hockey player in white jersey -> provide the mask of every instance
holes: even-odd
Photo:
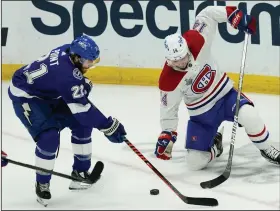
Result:
[[[157,142],[155,152],[158,159],[169,160],[172,156],[172,149],[177,137],[178,113],[179,105],[182,99],[186,105],[189,113],[190,119],[188,122],[185,147],[186,149],[186,159],[189,169],[194,170],[199,170],[204,168],[217,157],[221,155],[223,151],[222,140],[222,133],[217,132],[219,127],[223,121],[233,121],[236,106],[237,92],[233,87],[233,83],[223,71],[218,68],[211,55],[211,47],[218,23],[224,22],[228,22],[235,28],[250,34],[254,33],[256,29],[256,19],[233,6],[208,6],[197,15],[193,29],[186,32],[182,36],[178,34],[173,34],[166,37],[164,41],[166,61],[159,79],[159,87],[161,95],[160,120],[162,131]],[[245,128],[245,130],[251,140],[260,151],[260,154],[269,161],[275,164],[280,164],[280,154],[279,150],[273,147],[270,142],[269,133],[263,121],[260,117],[252,101],[242,94],[240,101],[240,107],[238,119],[238,123]]]

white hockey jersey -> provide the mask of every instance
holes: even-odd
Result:
[[[173,131],[177,131],[178,119],[178,111],[182,98],[186,105],[190,116],[194,116],[199,115],[208,111],[215,105],[215,103],[228,93],[233,87],[233,83],[229,78],[226,73],[221,71],[218,67],[211,55],[211,47],[216,31],[218,23],[227,22],[229,16],[237,7],[212,6],[208,6],[197,15],[193,30],[188,31],[183,34],[192,55],[186,72],[177,71],[165,63],[159,81],[159,87],[161,95],[160,118],[161,126],[162,130]]]

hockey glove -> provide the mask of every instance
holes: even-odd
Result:
[[[244,31],[250,34],[254,34],[256,31],[256,20],[253,16],[249,15],[248,15],[244,12],[238,9],[236,9],[228,18],[229,23],[236,29],[241,30],[239,31]]]
[[[163,160],[168,160],[173,157],[171,156],[173,145],[176,141],[177,139],[177,132],[162,131],[162,132],[159,137],[156,145],[155,154],[157,157]]]
[[[7,156],[7,154],[5,152],[1,150],[1,167],[3,167],[7,165],[8,163],[9,162],[5,159],[2,159],[2,157],[6,158]]]
[[[123,142],[125,138],[126,132],[123,125],[116,119],[111,117],[108,118],[110,127],[106,129],[100,129],[100,131],[104,133],[104,134],[111,142],[116,143],[121,143]]]

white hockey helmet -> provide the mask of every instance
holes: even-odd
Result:
[[[165,51],[165,58],[168,60],[173,61],[177,61],[185,57],[189,51],[186,40],[180,35],[180,34],[176,33],[167,36],[164,41]]]

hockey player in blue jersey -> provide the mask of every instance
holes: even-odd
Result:
[[[112,143],[122,143],[126,134],[124,127],[117,119],[111,117],[107,118],[88,98],[92,85],[90,81],[83,74],[100,61],[100,53],[99,48],[95,42],[87,35],[82,35],[74,40],[71,44],[67,44],[58,47],[52,50],[47,54],[33,62],[21,68],[14,73],[8,91],[15,113],[22,123],[26,128],[36,143],[35,155],[36,159],[36,166],[50,170],[54,168],[56,154],[58,150],[60,139],[60,131],[67,127],[72,131],[71,141],[74,157],[72,176],[87,178],[89,175],[88,171],[91,165],[92,142],[91,137],[92,129],[95,128],[102,132]],[[36,193],[39,199],[45,201],[51,198],[50,187],[51,174],[39,171],[36,171]],[[81,189],[89,187],[77,182],[72,181],[69,187],[71,189]]]

